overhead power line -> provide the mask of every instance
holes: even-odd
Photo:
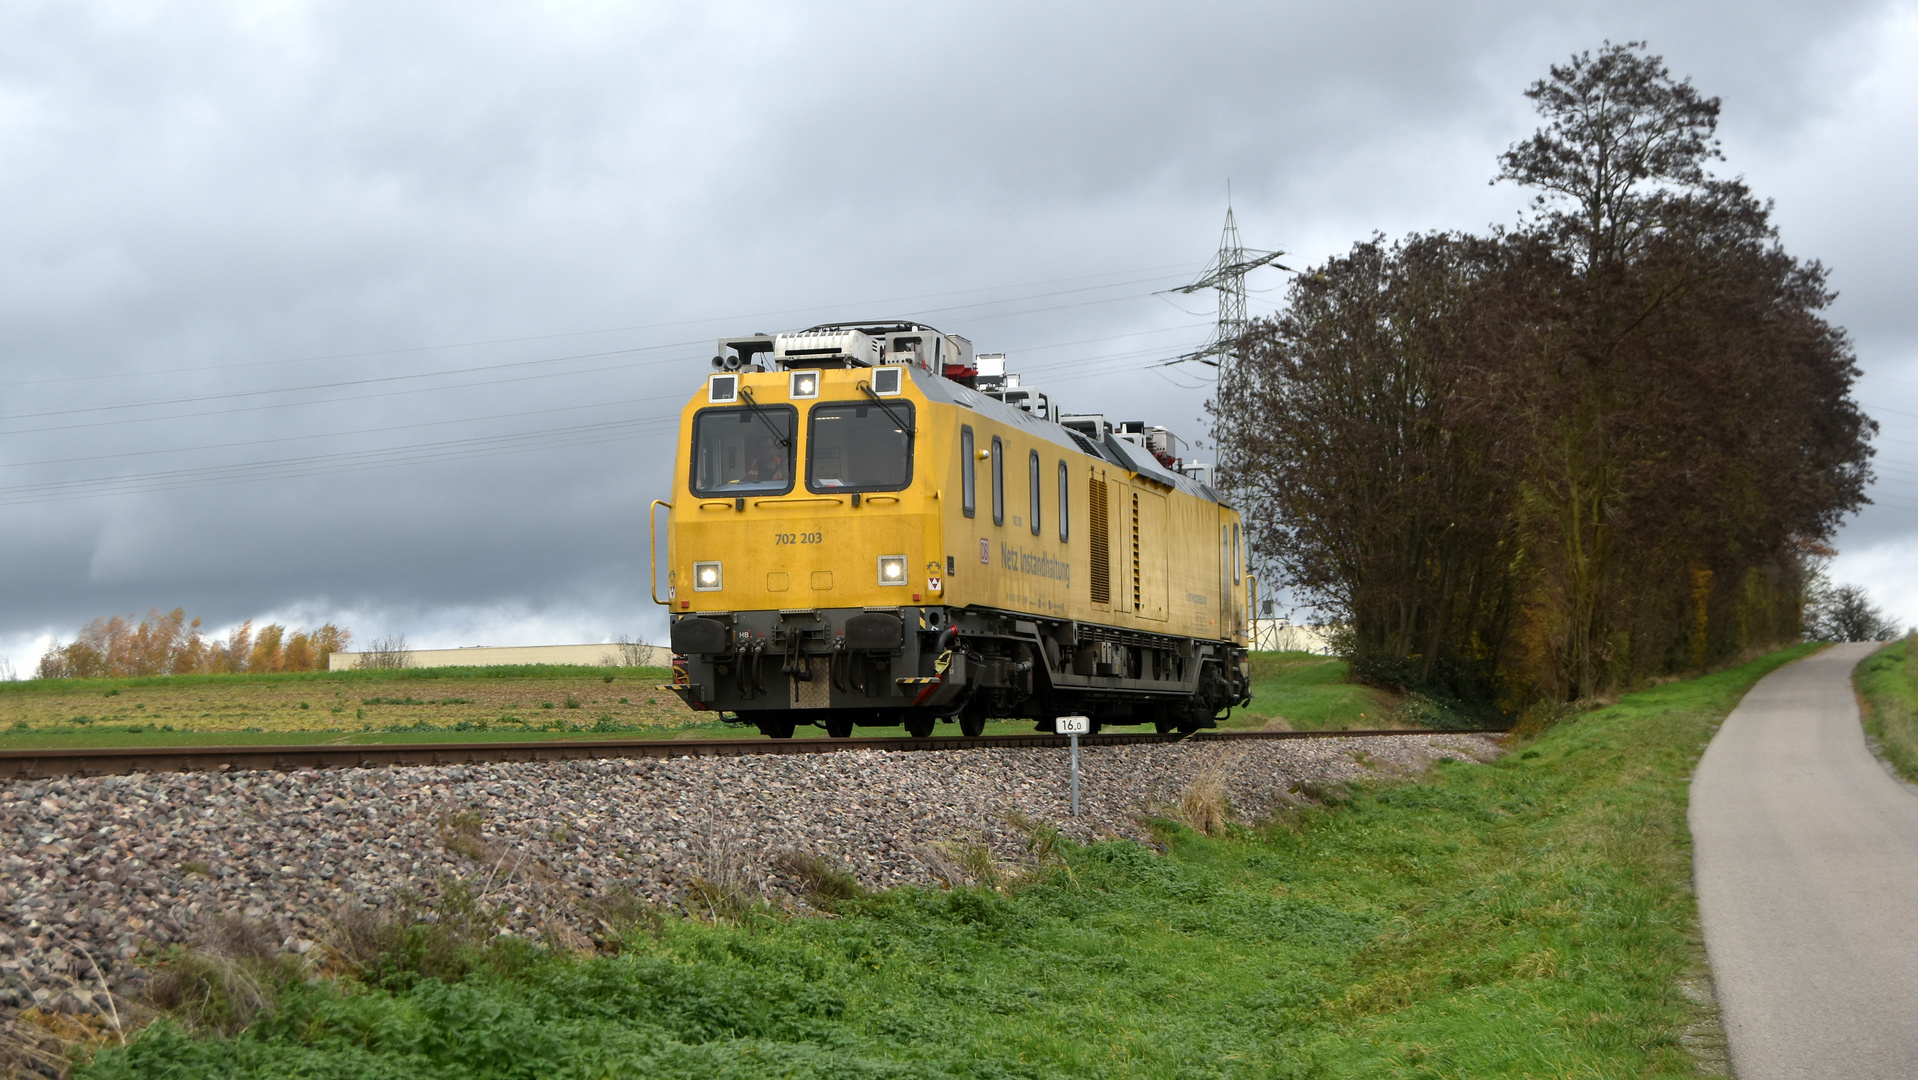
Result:
[[[146,446],[124,452],[0,463],[0,469],[61,464],[217,449],[233,449],[302,440],[354,436],[426,427],[505,419],[556,412],[650,402],[657,399],[648,397],[463,417],[409,424],[332,431],[175,448],[154,448]],[[453,385],[413,388],[379,394],[336,397],[314,401],[277,403],[147,417],[22,429],[16,433],[49,432],[240,413],[307,405],[334,404],[444,390],[494,386],[519,379],[478,381]],[[1151,334],[1179,332],[1190,327],[1165,327],[1086,339],[1029,346],[1019,350],[1023,354],[1059,348],[1133,338]],[[1044,367],[1045,371],[1096,364],[1106,361],[1129,359],[1137,355],[1160,354],[1157,348],[1132,352],[1097,354]],[[633,367],[683,362],[683,356],[632,364],[619,364],[565,372],[570,375],[624,371]]]
[[[1229,380],[1234,363],[1239,357],[1239,344],[1248,323],[1245,278],[1251,271],[1267,266],[1288,271],[1292,269],[1276,261],[1287,252],[1249,249],[1244,246],[1232,207],[1228,205],[1218,252],[1195,280],[1170,292],[1188,295],[1208,289],[1216,290],[1218,307],[1212,339],[1198,349],[1166,361],[1166,365],[1195,361],[1222,369],[1221,384]]]
[[[74,457],[0,463],[0,469],[20,468],[114,460],[129,457],[147,457],[271,445],[334,438],[340,438],[466,424],[603,408],[656,403],[659,397],[654,396],[555,407],[376,427],[312,433],[180,447],[136,450]]]
[[[529,431],[230,464],[160,470],[141,473],[0,485],[0,505],[60,501],[132,493],[284,480],[357,471],[603,443],[637,438],[669,429],[678,422],[678,412],[590,424],[537,429]],[[1143,370],[1155,366],[1160,350],[1146,348],[1080,358],[1046,369],[1049,374],[1075,367],[1111,373],[1115,361],[1140,360],[1128,369]],[[364,430],[369,433],[658,401],[652,398],[495,415],[491,417],[441,421]],[[214,449],[331,437],[311,434],[179,450]],[[101,455],[87,460],[146,455]]]
[[[690,345],[691,341],[590,353],[474,366],[429,372],[340,380],[296,386],[227,392],[142,401],[72,407],[0,416],[0,422],[25,419],[150,408],[224,400],[235,400],[281,394],[299,393],[422,380],[447,376],[604,358]]]
[[[670,414],[408,445],[293,457],[238,464],[175,469],[77,480],[61,480],[0,486],[0,505],[66,500],[136,492],[160,491],[243,482],[276,481],[306,476],[428,463],[447,459],[481,457],[507,452],[519,453],[570,446],[587,445],[632,438],[677,424],[678,412]]]
[[[1159,274],[1191,264],[1179,263],[1151,267],[1017,283],[910,295],[832,305],[820,305],[607,328],[477,340],[440,344],[389,348],[177,368],[91,374],[56,378],[0,382],[0,388],[242,369],[301,363],[314,363],[564,339],[568,338],[714,324],[738,324],[786,315],[856,308],[879,308],[913,301],[1007,289],[1027,288],[1105,277],[1129,278],[1139,274]],[[1053,293],[1033,294],[936,310],[959,310],[970,307],[1161,280],[1161,275],[1135,281],[1116,282]]]
[[[603,366],[439,385],[422,386],[309,400],[242,405],[236,407],[172,413],[145,417],[132,417],[21,429],[0,433],[6,435],[52,432],[157,422],[320,405],[361,402],[378,399],[477,387],[491,387],[563,376],[574,376],[628,370],[640,366],[680,362],[685,359],[677,356],[657,360]],[[674,346],[651,346],[606,355],[617,355],[670,348]]]
[[[270,387],[38,409],[17,413],[0,421],[65,421],[0,431],[0,435],[24,435],[145,423],[162,423],[293,408],[323,408],[390,398],[606,373],[688,361],[683,355],[660,355],[707,344],[697,339],[354,378],[337,378]],[[656,436],[678,422],[674,413],[368,448],[362,445],[334,452],[281,454],[262,460],[172,467],[84,477],[28,479],[0,487],[0,506],[296,478],[597,444]],[[471,424],[657,402],[657,396],[452,418],[158,448],[149,445],[119,453],[83,453],[0,463],[0,470],[39,470],[133,458],[152,464],[156,455],[208,453]],[[1065,284],[1099,277],[1097,283],[966,302],[905,313],[916,317],[961,315],[970,323],[1021,317],[1074,308],[1128,302],[1154,294],[1140,289],[1165,280],[1138,272],[1052,280]],[[1043,367],[1053,374],[1150,366],[1164,351],[1144,346],[1068,356]],[[1149,342],[1153,335],[1189,331],[1188,325],[1034,344],[1021,352],[1073,349],[1120,341]],[[585,331],[506,341],[578,336],[601,331]],[[227,367],[269,367],[281,361],[261,361]],[[964,296],[962,292],[922,296]]]
[[[0,505],[272,480],[356,470],[361,460],[384,457],[375,468],[496,454],[499,446],[528,451],[578,443],[577,438],[533,446],[523,439],[566,432],[614,432],[590,442],[645,435],[676,419],[676,414],[601,424],[316,455],[295,458],[18,484],[0,488]],[[657,403],[658,396],[653,396],[404,424],[160,449],[144,448],[126,452],[0,463],[0,469],[40,467],[272,445],[521,418],[575,411]],[[1162,356],[1160,349],[1151,347],[1079,357],[1039,367],[1049,374],[1079,369],[1112,372],[1114,363]],[[1030,346],[1023,353],[1179,332],[1190,327],[1167,327],[1116,335]],[[622,423],[637,424],[629,434],[614,431]],[[409,395],[441,387],[393,391]],[[1128,369],[1143,369],[1151,364],[1131,364]]]
[[[0,422],[102,412],[120,412],[177,405],[265,397],[273,395],[336,390],[535,367],[700,346],[703,338],[605,351],[462,367],[431,372],[392,375],[283,387],[40,411],[0,417]],[[508,381],[575,376],[630,368],[632,363],[540,373],[509,380],[494,379],[373,394],[336,396],[312,401],[275,402],[236,408],[167,413],[163,415],[11,429],[1,436],[150,422],[219,414],[296,407],[401,394],[494,385]],[[1059,304],[970,317],[976,322],[1138,299],[1151,293],[1128,293],[1113,297],[1100,297]],[[1161,281],[1160,277],[1008,298],[990,303],[1007,304]],[[906,314],[917,316],[937,315],[985,305],[975,304],[948,309],[930,309]],[[644,362],[650,364],[681,362],[687,358],[678,356]]]

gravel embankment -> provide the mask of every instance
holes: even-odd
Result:
[[[1006,858],[1022,852],[1026,836],[1006,819],[1012,813],[1059,825],[1075,839],[1146,835],[1137,817],[1150,807],[1167,807],[1202,771],[1219,775],[1238,814],[1255,819],[1309,786],[1419,770],[1440,756],[1487,760],[1498,750],[1482,736],[1424,735],[1389,738],[1280,741],[1211,746],[1157,745],[1082,749],[1082,817],[1068,817],[1065,751],[1028,749],[547,763],[329,771],[153,774],[7,784],[0,794],[0,1019],[36,1002],[44,1011],[93,1012],[103,979],[122,994],[137,990],[141,947],[186,941],[216,916],[240,916],[268,924],[288,948],[303,951],[325,936],[332,915],[351,904],[384,905],[405,889],[432,902],[444,879],[459,878],[507,913],[506,930],[581,943],[586,902],[624,891],[670,903],[697,877],[742,876],[771,891],[782,887],[769,859],[784,848],[827,856],[873,887],[935,880],[936,844],[979,841]]]

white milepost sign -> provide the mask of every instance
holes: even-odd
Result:
[[[1055,732],[1069,735],[1071,750],[1070,756],[1071,764],[1071,812],[1074,817],[1079,816],[1079,735],[1090,734],[1091,726],[1089,716],[1062,716],[1055,719]]]

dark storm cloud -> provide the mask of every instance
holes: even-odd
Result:
[[[1376,229],[1476,228],[1512,218],[1519,193],[1487,186],[1497,152],[1533,127],[1522,87],[1573,50],[1641,36],[1727,104],[1726,139],[1796,201],[1816,199],[1820,172],[1794,151],[1854,122],[1844,50],[1862,56],[1888,9],[1872,5],[1507,4],[913,5],[488,6],[10,6],[0,18],[0,527],[0,652],[24,667],[31,634],[71,631],[93,614],[181,604],[217,623],[262,615],[356,618],[363,635],[397,630],[436,644],[533,633],[586,638],[656,626],[645,588],[646,502],[666,492],[672,418],[720,334],[847,316],[913,312],[1021,361],[1074,407],[1150,417],[1199,436],[1202,378],[1144,367],[1204,340],[1207,298],[1151,299],[1198,268],[1215,242],[1228,177],[1249,242],[1319,259]],[[1859,205],[1780,219],[1846,254],[1842,273],[1869,277],[1894,246],[1865,224],[1895,191],[1884,183]],[[1881,298],[1859,308],[1877,341],[1912,340],[1909,313]],[[110,477],[136,477],[106,497],[72,498]]]

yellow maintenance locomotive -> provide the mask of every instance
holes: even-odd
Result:
[[[684,409],[669,502],[666,584],[677,694],[695,709],[728,711],[780,739],[809,723],[844,738],[858,726],[894,726],[924,738],[943,719],[977,735],[990,717],[1025,717],[1048,731],[1057,715],[1088,715],[1096,725],[1154,724],[1160,732],[1211,727],[1218,713],[1250,700],[1246,633],[1254,586],[1246,569],[1240,516],[1210,488],[1202,466],[1183,466],[1165,429],[1061,414],[1047,395],[1005,374],[1003,356],[975,355],[967,339],[913,323],[825,325],[794,333],[721,339],[714,372]]]

